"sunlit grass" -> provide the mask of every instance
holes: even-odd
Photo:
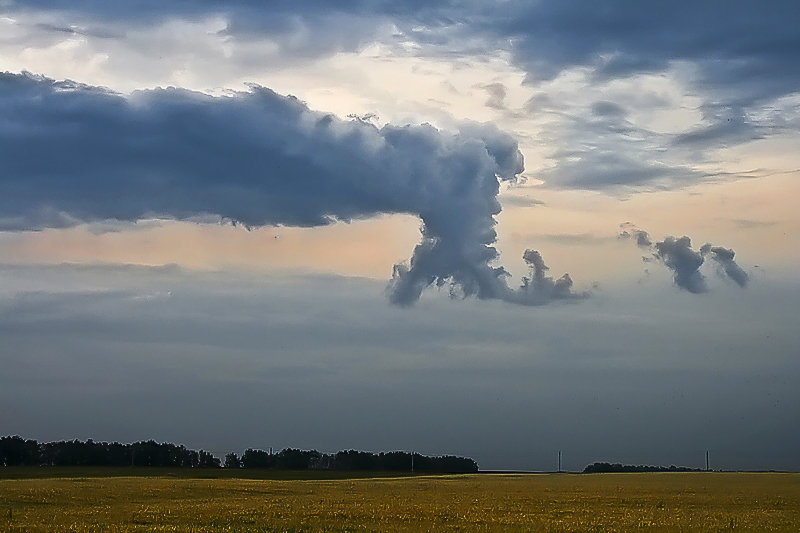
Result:
[[[670,530],[719,530],[723,529],[800,531],[800,476],[793,474],[684,473],[680,474],[526,475],[485,474],[454,476],[313,480],[196,479],[157,477],[0,479],[0,528],[10,531],[388,531],[462,530],[467,531],[626,531],[638,528]]]

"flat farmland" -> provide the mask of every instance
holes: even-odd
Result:
[[[479,531],[550,531],[711,530],[800,531],[800,474],[760,473],[557,474],[495,474],[337,479],[279,479],[199,478],[150,475],[100,477],[95,469],[80,477],[77,469],[65,476],[48,478],[33,477],[0,479],[0,527],[5,531]]]

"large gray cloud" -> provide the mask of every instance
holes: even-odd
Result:
[[[427,285],[454,284],[456,293],[532,304],[576,296],[562,282],[555,291],[541,283],[517,295],[505,283],[506,270],[492,264],[497,258],[494,216],[501,210],[498,200],[499,180],[514,181],[524,166],[516,141],[490,124],[466,123],[453,135],[426,125],[377,127],[360,120],[345,121],[312,110],[293,97],[283,97],[261,86],[220,98],[178,89],[143,90],[127,97],[99,88],[25,75],[0,75],[0,111],[5,119],[0,128],[0,154],[5,168],[0,181],[0,229],[21,231],[109,219],[132,221],[147,217],[190,219],[213,215],[249,226],[274,225],[316,226],[386,213],[409,213],[421,217],[423,237],[408,266],[397,265],[391,285],[392,301],[403,305],[415,302]]]

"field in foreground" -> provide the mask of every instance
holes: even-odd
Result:
[[[506,531],[554,530],[563,531],[625,531],[637,528],[672,530],[717,530],[724,529],[800,531],[800,474],[670,473],[664,474],[606,474],[584,475],[556,474],[498,474],[321,480],[199,479],[160,477],[73,477],[0,480],[0,528],[6,531],[349,531],[422,531],[433,530]]]

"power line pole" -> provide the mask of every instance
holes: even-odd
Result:
[[[413,474],[414,470],[414,453],[412,450],[411,457],[411,471]]]
[[[710,470],[709,465],[709,452],[710,451],[706,450],[706,471],[708,471]]]
[[[562,453],[560,449],[558,452],[558,470],[556,470],[560,473],[562,471],[561,466],[561,459]]]

